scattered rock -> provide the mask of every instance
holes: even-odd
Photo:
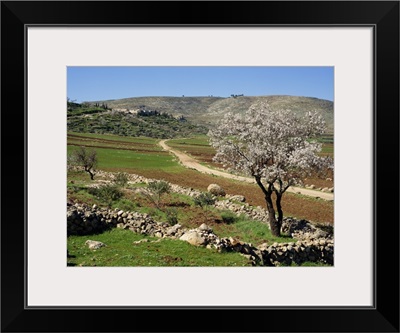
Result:
[[[246,198],[242,195],[234,195],[229,198],[229,199],[233,201],[241,202],[245,202],[246,200]]]
[[[138,244],[146,242],[150,242],[149,241],[148,239],[142,239],[138,241],[134,241],[133,244]]]
[[[194,230],[190,230],[184,234],[178,239],[185,241],[186,241],[192,245],[198,246],[202,246],[207,244],[206,240],[201,234]]]
[[[212,230],[209,226],[204,223],[202,224],[197,228],[201,231],[212,232]]]
[[[94,250],[96,250],[102,247],[104,247],[107,245],[99,241],[88,240],[84,243],[87,245],[88,245],[89,249]]]
[[[232,237],[229,237],[229,240],[232,246],[241,245],[243,244],[237,239]]]
[[[216,184],[210,184],[207,189],[208,192],[216,196],[225,196],[226,194],[224,189],[220,186]]]
[[[167,229],[165,234],[169,236],[172,236],[178,233],[179,229],[181,229],[182,226],[179,224],[175,224],[175,225],[170,227]]]

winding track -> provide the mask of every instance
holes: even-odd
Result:
[[[182,152],[172,148],[166,144],[166,140],[162,140],[158,143],[164,150],[172,153],[178,158],[182,165],[188,168],[194,169],[200,172],[214,175],[227,178],[246,182],[251,183],[255,183],[254,179],[250,177],[244,177],[231,174],[227,172],[217,170],[209,168],[201,164],[194,158]],[[303,195],[314,197],[318,197],[322,199],[330,201],[334,200],[334,194],[308,189],[297,187],[291,187],[286,191],[294,193],[299,193]]]

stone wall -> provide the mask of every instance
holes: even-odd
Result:
[[[259,249],[263,256],[264,266],[279,266],[283,264],[289,265],[293,262],[297,264],[300,264],[304,262],[322,262],[331,265],[334,263],[334,241],[330,239],[322,239],[307,240],[285,243],[275,243],[271,246],[260,244]]]
[[[271,245],[265,243],[256,247],[249,243],[242,242],[231,237],[225,237],[221,238],[214,234],[211,228],[204,224],[194,229],[187,229],[178,224],[172,226],[166,223],[155,222],[148,214],[118,210],[112,210],[100,208],[95,205],[91,207],[83,204],[68,204],[67,209],[67,235],[87,235],[104,231],[115,227],[127,229],[133,232],[154,237],[180,239],[196,246],[202,246],[222,252],[238,252],[247,257],[256,266],[278,266],[284,264],[288,265],[292,262],[299,263],[307,261],[319,261],[333,265],[334,242],[325,232],[316,232],[306,224],[293,219],[285,220],[284,227],[298,236],[302,234],[300,226],[306,226],[303,239],[296,242],[280,243],[275,243]]]

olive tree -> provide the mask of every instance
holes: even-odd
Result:
[[[279,236],[283,219],[283,214],[281,202],[283,194],[290,186],[302,184],[302,180],[313,172],[325,170],[332,167],[332,160],[316,155],[321,149],[321,144],[314,139],[325,132],[325,123],[320,115],[315,112],[307,112],[305,116],[301,117],[288,110],[272,110],[267,103],[260,103],[250,107],[244,115],[230,113],[220,120],[216,127],[208,132],[211,144],[216,150],[215,161],[220,162],[234,171],[251,175],[263,193],[266,203],[271,231],[274,236]],[[273,193],[276,193],[275,202],[277,217],[273,202]]]
[[[83,168],[87,173],[89,173],[91,180],[93,180],[94,179],[95,169],[98,163],[97,154],[96,150],[80,146],[71,153],[68,157],[68,162],[72,165],[78,166]]]

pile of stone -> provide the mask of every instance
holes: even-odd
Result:
[[[325,239],[333,239],[333,234],[325,231],[315,226],[309,222],[303,219],[299,220],[292,217],[284,217],[281,229],[282,233],[283,233],[299,240],[311,240],[324,238]]]
[[[98,209],[95,204],[91,209],[89,206],[82,204],[67,204],[67,235],[85,235],[89,234],[100,233],[111,228],[116,226],[118,220],[116,215],[112,212],[107,211]]]
[[[180,225],[171,226],[166,223],[155,222],[150,215],[136,212],[132,212],[120,210],[115,210],[100,208],[95,205],[91,207],[87,205],[75,203],[67,206],[67,235],[86,235],[96,233],[100,233],[106,230],[116,227],[130,230],[137,233],[154,236],[157,237],[172,236],[178,237],[184,233],[180,229]]]
[[[195,197],[201,194],[203,192],[193,189],[194,188],[189,188],[174,184],[171,184],[170,182],[171,191],[175,193],[181,194],[193,197]]]
[[[251,219],[252,219],[267,223],[268,219],[268,212],[260,207],[256,207],[252,206],[247,203],[244,204],[236,203],[237,199],[236,201],[235,196],[229,198],[226,200],[216,201],[214,205],[217,208],[223,210],[229,210],[236,214],[237,216],[244,215]]]

